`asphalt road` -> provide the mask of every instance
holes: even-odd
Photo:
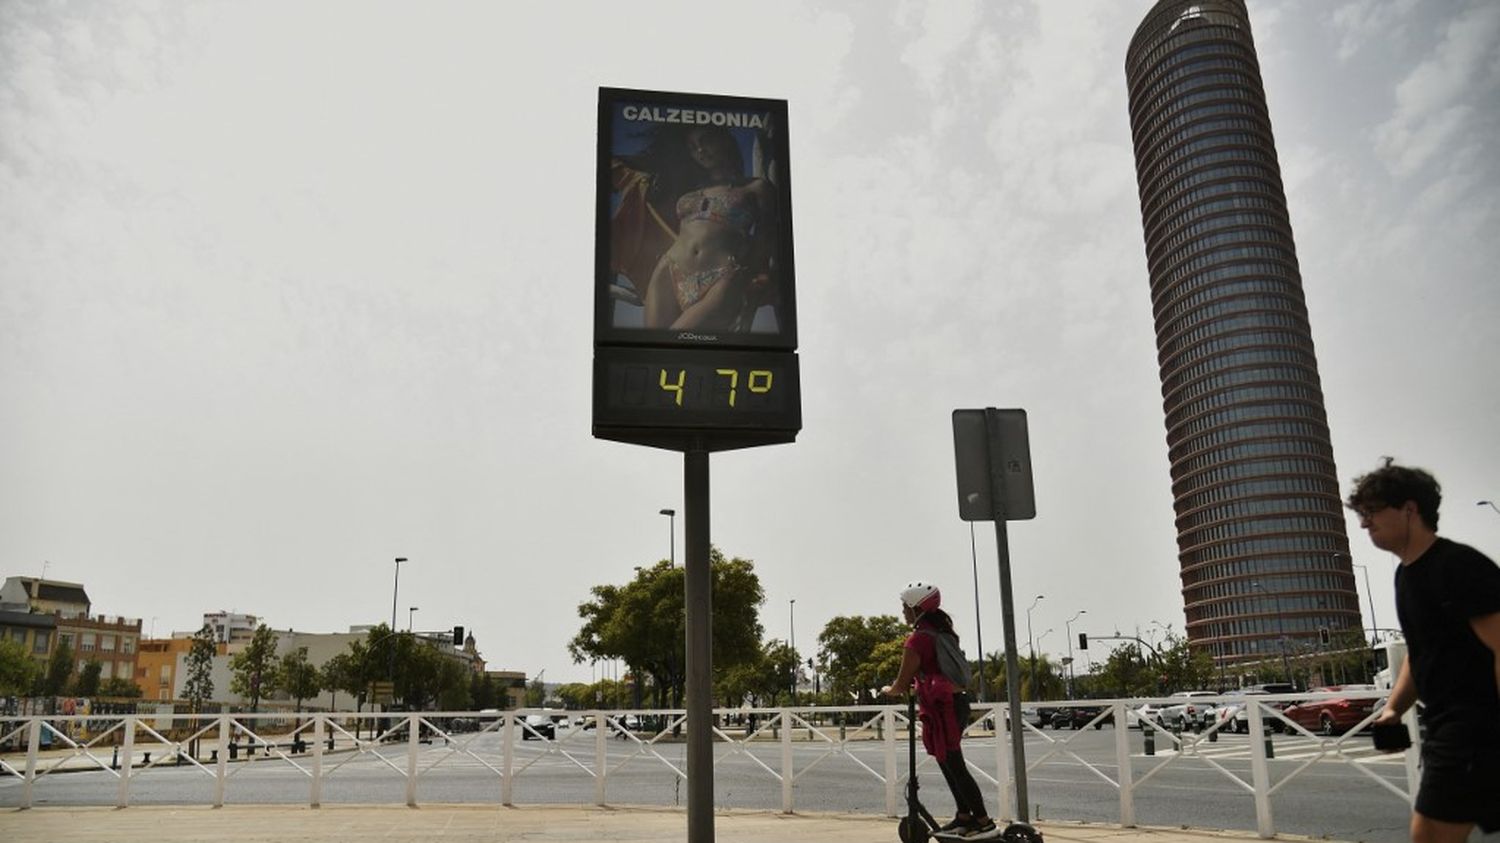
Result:
[[[1343,752],[1318,759],[1319,741],[1303,736],[1276,735],[1271,782],[1291,776],[1271,798],[1277,832],[1386,843],[1407,840],[1408,805],[1353,766],[1405,788],[1405,772],[1399,756],[1376,756],[1365,738],[1350,738],[1341,745]],[[1229,735],[1185,753],[1172,752],[1170,741],[1158,736],[1158,756],[1142,756],[1142,735],[1131,729],[1136,818],[1140,824],[1254,830],[1249,737]],[[1100,776],[1117,779],[1114,728],[1027,735],[1031,819],[1119,822],[1119,791]],[[881,741],[850,741],[842,750],[822,742],[793,741],[795,809],[884,814],[885,746]],[[500,734],[485,733],[420,747],[418,803],[499,803],[503,760]],[[578,730],[552,746],[539,741],[520,741],[515,751],[514,804],[591,804],[595,801],[594,734]],[[612,804],[684,805],[686,788],[667,763],[683,768],[684,744],[659,743],[646,750],[631,742],[607,739],[607,801]],[[393,744],[375,753],[335,752],[324,757],[323,804],[404,803],[406,746]],[[715,776],[716,803],[722,807],[774,809],[781,806],[781,782],[753,759],[779,772],[782,746],[760,741],[745,749],[719,744]],[[275,757],[231,764],[225,792],[228,804],[307,804],[312,781],[307,773]],[[214,793],[213,777],[193,767],[160,766],[137,772],[129,787],[132,805],[210,804]],[[54,773],[36,780],[34,798],[37,805],[113,805],[119,790],[119,778],[106,770]],[[919,769],[922,799],[936,816],[951,814],[953,807],[939,773],[929,762]],[[967,739],[964,754],[979,768],[993,777],[996,753],[992,737]],[[20,780],[0,776],[0,807],[20,805]],[[898,772],[905,775],[905,743],[898,744]],[[310,770],[310,757],[297,756],[298,764]],[[994,786],[982,780],[993,807]]]

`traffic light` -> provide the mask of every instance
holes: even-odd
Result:
[[[1078,633],[1078,648],[1082,650],[1088,650],[1088,641],[1086,633]]]
[[[454,626],[452,632],[452,641],[455,646],[462,646],[464,639],[464,626]]]

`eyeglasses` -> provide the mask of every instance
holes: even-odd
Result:
[[[1355,507],[1354,510],[1360,520],[1365,521],[1369,521],[1377,514],[1391,507],[1387,504],[1377,504],[1366,507]]]

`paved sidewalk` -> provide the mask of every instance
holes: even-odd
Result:
[[[321,841],[479,843],[507,843],[511,841],[686,841],[686,814],[683,810],[643,807],[524,806],[520,807],[425,805],[419,808],[341,805],[318,808],[273,806],[82,808],[40,808],[0,811],[0,837],[9,843],[197,843],[201,841],[244,843],[295,843]],[[820,813],[793,814],[734,810],[715,813],[715,843],[862,843],[898,840],[897,820],[863,815]],[[1045,823],[1038,826],[1049,843],[1198,843],[1258,840],[1252,833],[1170,828],[1127,828],[1098,824]],[[1277,840],[1311,840],[1283,834]]]

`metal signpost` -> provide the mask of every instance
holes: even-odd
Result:
[[[954,410],[953,419],[959,513],[966,522],[992,520],[995,525],[1002,606],[1002,620],[1006,659],[1008,702],[1018,820],[1029,823],[1029,812],[1023,722],[1019,689],[1020,684],[1006,521],[1033,519],[1036,514],[1025,410],[988,408],[981,410]]]
[[[709,452],[794,442],[801,419],[785,101],[606,88],[600,89],[596,214],[593,436],[684,453],[686,723],[688,843],[710,843],[714,840]]]

